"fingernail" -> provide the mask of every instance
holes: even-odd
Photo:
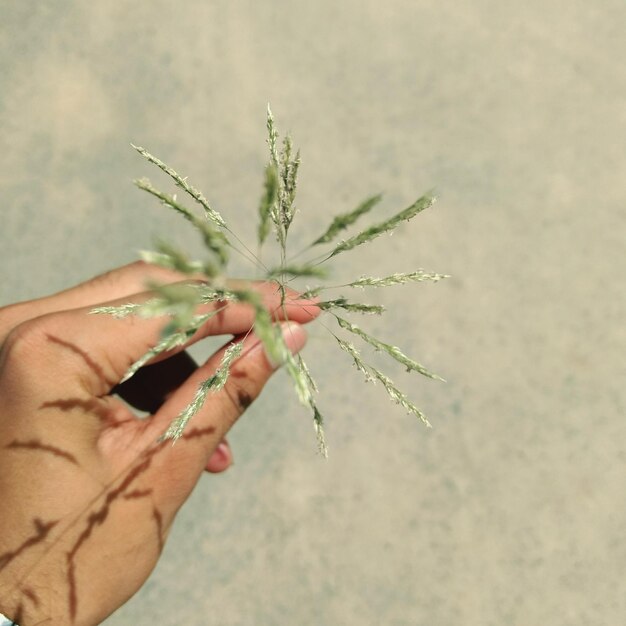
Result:
[[[300,351],[305,344],[307,339],[307,334],[303,327],[299,324],[292,321],[280,323],[280,329],[284,343],[289,351],[294,354]],[[280,342],[272,341],[271,344],[261,344],[266,358],[273,370],[278,369],[285,361],[284,349]]]
[[[223,441],[217,445],[216,451],[222,456],[224,461],[229,463],[231,465],[233,464],[232,453],[231,455],[230,447],[228,443]]]
[[[307,335],[303,327],[299,324],[292,321],[280,323],[280,328],[283,340],[290,353],[295,354],[300,351],[305,344],[307,339]],[[264,346],[265,356],[273,369],[277,369],[284,363],[285,359],[283,349],[279,342],[272,342],[272,344]]]
[[[281,323],[281,330],[284,341],[291,353],[294,354],[298,353],[304,346],[307,340],[307,334],[303,327],[296,322],[289,321]]]
[[[232,452],[229,445],[225,439],[217,445],[217,446],[210,456],[205,467],[205,470],[211,473],[219,473],[225,471],[234,464]]]

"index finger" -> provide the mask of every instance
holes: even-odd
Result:
[[[162,283],[168,283],[180,281],[186,278],[183,274],[141,261],[137,261],[93,277],[86,281],[56,293],[32,300],[20,302],[3,307],[0,322],[0,346],[11,330],[19,324],[36,317],[57,311],[85,307],[135,294],[145,290],[148,281],[158,281]]]
[[[58,388],[59,378],[94,396],[106,394],[119,382],[130,366],[160,341],[163,328],[169,317],[142,319],[133,316],[117,319],[108,315],[90,315],[92,306],[47,314],[18,326],[4,345],[9,355],[16,350],[21,357],[37,356],[37,371],[48,370],[56,375],[44,379]],[[255,320],[255,310],[249,305],[237,302],[202,304],[197,309],[198,314],[220,311],[212,317],[185,343],[160,355],[153,362],[173,355],[209,335],[232,334],[244,334],[252,328]],[[289,319],[305,324],[316,317],[320,311],[312,300],[299,300],[296,292],[287,289],[284,305],[275,284],[267,283],[246,283],[261,296],[264,305],[276,320]],[[134,296],[102,303],[103,306],[118,306],[128,303],[142,303],[155,296],[153,292],[143,292]]]

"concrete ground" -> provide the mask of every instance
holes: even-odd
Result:
[[[425,268],[453,275],[447,282],[392,288],[369,299],[389,305],[388,317],[365,320],[368,328],[403,348],[449,380],[446,384],[410,377],[391,365],[386,368],[432,420],[431,431],[388,402],[381,388],[365,387],[319,324],[305,352],[321,387],[320,404],[328,422],[329,461],[316,457],[313,429],[281,375],[231,433],[237,464],[223,476],[204,478],[179,519],[159,567],[139,594],[105,622],[109,626],[160,624],[164,626],[380,626],[611,626],[624,623],[626,608],[626,504],[625,284],[626,79],[624,75],[626,6],[622,0],[530,0],[523,2],[428,0],[273,1],[0,2],[0,192],[2,200],[0,304],[49,293],[131,260],[159,234],[195,246],[186,224],[134,190],[129,179],[148,173],[163,183],[128,145],[141,143],[190,176],[246,241],[253,242],[264,155],[264,107],[271,101],[280,128],[290,130],[303,152],[296,247],[321,230],[335,212],[349,209],[369,193],[386,192],[382,212],[397,210],[434,185],[441,195],[438,204],[395,235],[337,261],[337,278]],[[253,270],[238,261],[232,271],[247,276]]]

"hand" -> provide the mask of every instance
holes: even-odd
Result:
[[[97,625],[133,595],[141,587],[156,564],[176,514],[193,489],[204,469],[216,472],[227,468],[232,459],[224,436],[247,406],[257,397],[273,370],[259,341],[250,330],[255,316],[247,305],[233,303],[209,321],[190,339],[189,344],[209,335],[230,334],[245,345],[224,388],[210,396],[178,442],[156,442],[172,420],[193,398],[199,382],[214,373],[226,345],[181,383],[172,379],[159,381],[164,402],[148,419],[140,419],[113,393],[129,365],[157,342],[164,319],[115,318],[104,315],[87,315],[94,306],[144,301],[152,296],[143,287],[147,279],[171,282],[182,280],[179,274],[137,263],[96,278],[77,287],[43,299],[12,305],[0,311],[0,611],[23,626],[38,624]],[[283,334],[290,351],[302,349],[307,337],[301,325],[317,316],[319,309],[290,291],[285,311],[292,322],[283,322]],[[280,297],[272,283],[254,284],[277,321],[281,320]],[[160,356],[161,363],[173,362],[184,347]],[[144,376],[157,366],[148,365]]]

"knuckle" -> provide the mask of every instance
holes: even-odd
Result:
[[[82,285],[89,286],[87,285],[102,287],[109,287],[114,285],[118,282],[119,278],[119,269],[114,269],[105,272],[94,277]],[[135,264],[131,264],[131,266]]]
[[[141,267],[139,264],[144,261],[135,261],[121,268],[115,268],[100,274],[91,278],[78,287],[86,290],[93,289],[99,290],[103,292],[113,291],[115,293],[123,279],[125,275],[131,280],[136,280],[141,273]]]
[[[12,366],[29,365],[35,360],[40,361],[45,344],[48,342],[47,338],[51,329],[47,316],[43,316],[22,322],[13,327],[8,333],[2,347],[2,362]]]
[[[145,288],[146,283],[149,279],[154,277],[158,278],[161,271],[165,275],[169,275],[171,270],[166,270],[142,260],[136,260],[128,265],[129,274],[137,284],[138,288],[142,289]],[[121,274],[118,270],[117,275]]]
[[[38,316],[37,307],[37,303],[32,301],[24,301],[0,307],[0,345],[5,342],[10,333],[19,325],[24,322]]]
[[[140,290],[144,288],[145,281],[149,276],[152,268],[154,267],[142,260],[136,260],[124,266],[112,269],[96,276],[81,285],[87,288],[95,288],[106,291],[112,290],[115,293],[123,285],[128,285],[132,291]]]
[[[14,304],[0,307],[0,344],[6,338],[21,317],[20,312],[21,307],[17,304]]]
[[[28,389],[37,378],[39,366],[43,361],[43,356],[45,349],[44,343],[47,331],[43,322],[43,317],[29,317],[33,312],[20,303],[3,308],[0,312],[0,379],[9,385],[20,382],[25,383]],[[14,391],[19,387],[11,387]]]

